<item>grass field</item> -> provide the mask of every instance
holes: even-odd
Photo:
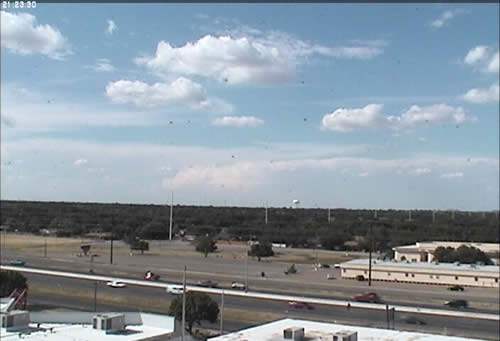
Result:
[[[91,244],[91,253],[103,254],[108,252],[109,246],[106,241],[86,238],[68,238],[27,234],[11,233],[7,233],[5,239],[3,234],[0,246],[10,249],[17,249],[30,254],[34,254],[43,255],[46,246],[48,255],[53,253],[73,255],[81,253],[80,246],[84,244]],[[351,255],[346,256],[344,252],[339,252],[323,250],[313,250],[275,249],[275,256],[261,259],[264,262],[280,262],[302,264],[326,263],[331,265],[355,258]],[[188,256],[204,257],[204,255],[195,251],[194,245],[171,246],[167,247],[159,242],[151,242],[148,254],[179,257]],[[223,243],[217,252],[209,254],[208,258],[242,259],[246,257],[247,248],[244,246],[233,248],[229,248]],[[117,255],[130,253],[130,248],[120,241],[115,241],[114,247],[114,251]]]

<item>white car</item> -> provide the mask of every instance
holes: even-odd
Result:
[[[166,288],[166,292],[175,295],[179,295],[183,294],[184,290],[182,285],[168,285]]]
[[[246,289],[246,285],[240,282],[233,281],[231,285],[232,288],[235,289],[244,290]]]
[[[114,288],[125,288],[126,286],[126,284],[125,283],[114,280],[113,281],[107,282],[107,286]]]

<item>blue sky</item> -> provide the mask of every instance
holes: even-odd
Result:
[[[102,4],[40,4],[34,9],[1,11],[1,117],[1,199],[151,203],[166,204],[173,190],[176,203],[205,205],[288,206],[297,198],[303,207],[400,208],[484,210],[499,209],[499,4]]]

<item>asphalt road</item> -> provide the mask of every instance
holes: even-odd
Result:
[[[330,273],[340,278],[339,269],[322,269],[315,272],[310,265],[296,265],[299,271],[297,275],[284,275],[283,270],[290,264],[258,262],[254,260],[248,260],[248,282],[251,289],[264,292],[281,293],[292,293],[306,296],[346,300],[361,292],[370,291],[377,292],[386,303],[445,309],[444,301],[454,299],[467,299],[473,311],[499,314],[499,291],[494,288],[466,288],[465,292],[453,292],[446,290],[447,286],[437,286],[403,283],[373,282],[370,288],[366,282],[339,279],[333,280],[326,280],[326,274]],[[97,274],[114,275],[122,277],[140,278],[145,270],[149,269],[161,275],[162,280],[177,282],[182,281],[182,271],[185,263],[188,267],[188,278],[194,283],[199,280],[209,279],[217,282],[222,286],[229,286],[234,279],[245,283],[245,262],[237,259],[219,259],[212,257],[207,258],[195,256],[169,257],[154,255],[130,256],[116,255],[114,265],[106,264],[110,260],[106,257],[96,257],[93,267]],[[88,272],[90,264],[88,258],[82,257],[55,255],[51,258],[45,258],[26,254],[17,250],[13,252],[9,250],[10,258],[19,257],[27,261],[27,266],[81,272]],[[259,275],[263,271],[267,274],[264,278]]]
[[[238,309],[258,314],[269,313],[277,315],[281,318],[289,317],[316,320],[327,320],[333,322],[384,328],[387,324],[385,312],[362,309],[353,309],[347,310],[346,308],[317,305],[311,310],[289,308],[286,302],[226,296],[224,300],[225,308]],[[93,297],[94,287],[94,282],[82,280],[27,274],[28,282],[30,289],[29,303],[53,306],[59,306],[84,310],[93,310],[93,300],[78,298],[64,292],[76,289],[92,293],[89,297]],[[395,329],[415,330],[425,332],[498,340],[500,331],[497,321],[490,321],[425,315],[419,314],[418,318],[426,322],[426,326],[417,326],[409,325],[401,321],[401,315],[396,312]],[[131,286],[121,289],[110,288],[101,283],[98,287],[98,297],[97,306],[99,311],[112,310],[137,310],[138,307],[123,306],[110,304],[99,304],[99,298],[111,295],[121,295],[126,299],[139,298],[145,301],[154,300],[164,307],[155,311],[159,313],[167,313],[169,302],[175,297],[160,289]],[[224,322],[225,330],[235,330],[251,326],[253,322],[233,320],[228,315]],[[49,286],[56,289],[59,293],[54,297],[45,297],[35,294],[37,286]],[[217,330],[219,325],[204,325]],[[220,302],[220,296],[212,295],[213,299]]]

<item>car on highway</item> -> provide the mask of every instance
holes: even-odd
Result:
[[[167,293],[175,295],[181,295],[184,293],[184,289],[182,285],[167,285],[166,290]]]
[[[235,289],[244,290],[246,289],[246,285],[243,283],[235,281],[233,281],[231,285],[231,288]]]
[[[114,280],[106,283],[107,286],[114,288],[125,288],[126,286],[126,284],[122,282],[116,281],[118,280]]]
[[[144,278],[145,280],[158,281],[160,277],[161,276],[153,273],[154,272],[148,271],[144,274]]]
[[[420,325],[424,325],[428,324],[423,320],[415,316],[402,316],[400,320],[405,323],[410,324]]]
[[[336,278],[334,275],[329,273],[329,275],[328,273],[326,277],[327,279],[328,280],[335,280]]]
[[[289,300],[288,305],[289,307],[297,309],[306,309],[311,310],[315,308],[310,304],[306,302],[290,301]]]
[[[13,266],[23,266],[25,265],[25,261],[19,259],[16,259],[12,260],[9,264]]]
[[[334,268],[340,268],[341,267],[339,263],[335,263],[337,264],[334,264]]]
[[[376,303],[381,302],[380,298],[376,293],[370,292],[366,292],[368,293],[364,293],[354,296],[353,298],[355,301],[360,302]]]
[[[444,303],[444,305],[454,308],[459,308],[461,309],[466,308],[468,307],[468,303],[466,300],[462,300],[458,299],[460,300],[451,300]]]
[[[200,280],[202,281],[198,281],[197,284],[198,286],[210,288],[217,288],[217,283],[210,280]]]
[[[459,285],[454,285],[449,287],[448,286],[447,290],[454,291],[464,291],[464,287]]]

